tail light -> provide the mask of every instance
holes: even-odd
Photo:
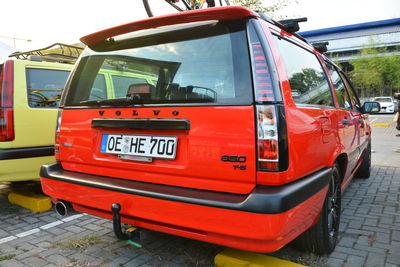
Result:
[[[0,69],[0,141],[13,141],[15,137],[14,128],[14,121],[13,119],[14,115],[13,108],[13,61],[7,60]]]
[[[54,150],[55,158],[58,162],[60,159],[60,154],[59,156],[60,148],[60,129],[62,114],[62,109],[58,109],[58,111],[56,123],[55,139]]]
[[[287,169],[288,162],[287,135],[284,109],[282,103],[282,97],[280,93],[279,86],[274,75],[274,64],[271,60],[272,57],[265,39],[258,37],[266,34],[259,27],[257,23],[253,23],[249,28],[249,36],[252,60],[253,78],[255,102],[257,103],[256,108],[257,130],[258,162],[258,171],[283,171]]]
[[[256,109],[258,122],[258,155],[259,169],[278,170],[279,168],[279,149],[277,119],[275,107],[274,105],[257,105]]]

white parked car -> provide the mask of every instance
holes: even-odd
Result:
[[[376,97],[372,100],[380,103],[381,107],[380,113],[394,113],[395,111],[395,105],[394,98],[389,96],[383,96],[381,97]]]

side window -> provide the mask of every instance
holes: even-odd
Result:
[[[288,77],[291,88],[294,101],[298,104],[310,105],[333,106],[333,99],[327,78],[317,57],[312,53],[296,45],[277,36],[275,36],[276,42],[284,63],[286,72]]]
[[[58,106],[62,91],[64,88],[65,84],[70,72],[69,71],[44,69],[26,68],[26,76],[28,99],[28,103],[30,107],[35,108],[57,108]]]
[[[355,92],[353,87],[348,79],[344,73],[340,72],[341,78],[342,78],[344,82],[351,99],[353,106],[355,106],[359,108],[361,108],[361,102],[360,102],[358,97]]]
[[[348,109],[352,109],[351,99],[350,98],[345,86],[344,82],[335,67],[328,63],[326,63],[327,68],[333,84],[335,89],[336,97],[337,95],[338,103],[340,108]]]

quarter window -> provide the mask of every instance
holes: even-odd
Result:
[[[283,59],[284,64],[291,88],[293,98],[296,104],[310,105],[333,106],[333,98],[326,76],[320,63],[317,57],[312,53],[288,41],[277,36],[275,36],[276,41],[281,55]]]

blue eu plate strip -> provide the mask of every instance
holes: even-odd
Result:
[[[107,146],[108,136],[109,136],[108,134],[104,134],[102,137],[101,145],[100,150],[100,152],[106,152],[107,150]]]

